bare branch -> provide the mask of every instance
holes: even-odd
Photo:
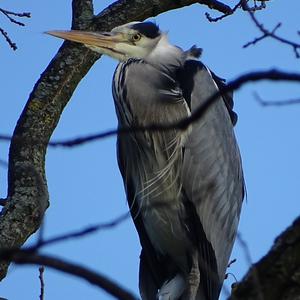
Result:
[[[228,263],[227,268],[230,268],[232,264],[236,263],[237,259],[233,259]]]
[[[265,106],[275,106],[279,107],[293,105],[299,105],[300,103],[300,99],[296,99],[280,100],[273,101],[267,100],[262,99],[259,95],[258,93],[254,93],[254,96],[256,100],[260,105]]]
[[[20,17],[20,18],[24,17],[29,18],[31,17],[31,14],[28,12],[18,13],[2,9],[3,8],[0,8],[0,12],[6,16],[9,20],[11,22],[16,24],[20,26],[25,26],[25,24],[16,20],[15,18],[11,17],[12,16]]]
[[[137,300],[138,298],[130,292],[105,276],[99,273],[93,271],[74,263],[69,262],[65,260],[54,257],[44,255],[40,255],[35,253],[22,250],[9,250],[5,251],[2,251],[1,256],[4,259],[12,261],[18,264],[28,264],[41,265],[49,267],[77,277],[81,279],[84,279],[90,283],[99,287],[103,289],[111,295],[118,299],[125,300]]]
[[[9,21],[20,26],[25,26],[25,24],[19,21],[17,21],[14,17],[15,17],[24,18],[22,17],[30,18],[31,16],[29,12],[18,13],[10,11],[0,8],[0,13],[4,14],[5,17],[8,18]],[[2,28],[0,28],[0,32],[4,37],[9,45],[13,50],[17,50],[16,42],[15,44],[10,38],[7,32]],[[15,16],[13,17],[11,16]]]
[[[241,8],[241,1],[239,1],[231,10],[230,12],[226,13],[225,13],[222,15],[218,17],[213,18],[209,13],[205,13],[205,15],[209,22],[216,22],[221,20],[228,16],[233,14],[240,6]]]
[[[17,48],[16,43],[13,42],[8,35],[8,34],[5,30],[0,27],[0,32],[4,37],[9,45],[14,51],[18,49]]]
[[[221,20],[233,14],[237,9],[242,7],[242,2],[246,0],[244,0],[240,0],[231,10],[226,13],[224,13],[218,17],[213,18],[209,13],[205,13],[205,15],[209,22],[216,22]],[[261,2],[260,6],[256,4],[256,0],[254,0],[254,4],[253,6],[248,8],[249,11],[254,12],[258,10],[261,10],[266,8],[266,6],[265,2],[269,0],[257,0]],[[247,2],[250,0],[247,0],[245,1]]]
[[[94,16],[93,4],[93,0],[73,0],[72,3],[72,14],[73,12],[72,21],[72,29],[77,30],[81,30],[86,28],[90,25],[91,21]]]
[[[40,288],[40,297],[39,295],[40,300],[44,300],[44,294],[45,284],[43,275],[45,270],[45,267],[44,266],[40,266],[39,268],[39,272]]]
[[[124,24],[131,21],[141,21],[167,11],[191,5],[197,3],[205,5],[212,9],[219,11],[225,14],[229,14],[231,12],[231,8],[225,4],[219,1],[213,0],[202,0],[198,1],[194,0],[186,0],[176,1],[172,0],[158,1],[153,0],[151,1],[141,1],[121,0],[116,2],[109,6],[94,18],[95,29],[99,31],[111,30],[114,27],[118,25]]]
[[[300,265],[300,217],[298,217],[289,228],[288,228],[278,237],[276,239],[273,246],[267,255],[258,262],[252,266],[241,282],[236,284],[232,290],[232,294],[229,300],[255,300],[259,299],[286,300],[294,300],[298,298],[300,293],[299,279]]]
[[[226,14],[230,13],[231,9],[229,6],[219,1],[213,0],[199,0],[201,1],[197,1],[201,4],[207,5],[210,8],[216,10],[225,14]]]
[[[245,48],[251,45],[255,45],[258,42],[268,37],[270,37],[284,44],[286,44],[292,47],[296,58],[300,58],[300,44],[290,41],[275,34],[275,32],[281,25],[281,23],[278,23],[272,31],[267,30],[262,23],[260,23],[257,19],[254,14],[254,11],[248,6],[247,1],[248,0],[243,0],[241,1],[242,7],[243,9],[248,12],[250,17],[256,26],[263,34],[262,36],[254,39],[253,41],[249,42],[243,46]]]
[[[3,134],[1,134],[0,137],[0,141],[5,141],[10,142],[12,138],[11,136]]]
[[[278,23],[274,28],[271,33],[268,32],[263,34],[263,35],[254,39],[243,45],[243,48],[246,48],[250,46],[250,45],[254,45],[258,42],[270,36],[270,34],[275,34],[276,30],[280,27],[281,27],[282,24],[280,23]]]
[[[112,228],[117,226],[127,219],[131,215],[129,214],[131,213],[127,212],[112,220],[108,222],[90,226],[84,229],[79,230],[71,232],[51,238],[50,238],[46,240],[39,240],[36,245],[25,248],[29,251],[34,251],[42,247],[47,246],[51,244],[60,242],[68,240],[85,236],[96,232],[101,230],[108,229],[112,229]]]

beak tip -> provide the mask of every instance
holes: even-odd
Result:
[[[57,37],[62,37],[58,34],[63,33],[63,31],[55,30],[51,30],[49,31],[45,31],[44,34],[46,34]]]

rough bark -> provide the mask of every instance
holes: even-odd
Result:
[[[99,57],[99,56],[83,46],[73,43],[65,42],[37,82],[17,123],[10,146],[8,174],[8,192],[6,204],[2,211],[0,218],[0,249],[17,248],[21,247],[30,235],[39,229],[45,212],[49,204],[49,199],[45,171],[45,156],[48,142],[60,118],[62,112],[80,81]],[[107,31],[118,25],[135,20],[142,20],[166,11],[197,3],[201,3],[224,13],[230,13],[229,7],[215,0],[189,1],[185,0],[179,1],[157,1],[153,0],[119,1],[111,5],[97,16],[93,16],[92,0],[73,0],[73,12],[72,29]],[[0,266],[0,280],[5,277],[9,263],[1,261]]]
[[[273,246],[266,256],[251,267],[244,279],[233,287],[231,297],[227,300],[295,300],[300,299],[300,217],[298,217],[289,228],[286,229],[275,241]]]

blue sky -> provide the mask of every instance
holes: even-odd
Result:
[[[299,122],[300,105],[264,108],[257,104],[253,96],[254,91],[267,100],[279,100],[297,98],[300,93],[300,84],[262,82],[254,84],[249,84],[235,93],[235,107],[239,117],[236,133],[242,154],[248,197],[244,203],[239,230],[249,249],[253,261],[257,261],[269,250],[275,237],[290,224],[299,213],[299,182],[300,158]],[[45,236],[49,237],[112,219],[127,211],[122,181],[116,164],[115,141],[114,137],[72,149],[49,149],[47,154],[46,169],[50,196],[50,206],[45,217]],[[169,31],[170,40],[184,49],[196,44],[204,49],[202,60],[218,75],[230,80],[248,71],[269,69],[275,67],[289,71],[299,71],[299,62],[291,49],[272,40],[265,40],[253,47],[242,49],[242,45],[260,35],[245,13],[240,12],[218,23],[209,23],[203,14],[209,10],[205,6],[196,5],[165,13],[155,18],[161,29]],[[10,24],[1,16],[1,25],[18,45],[19,49],[15,53],[5,44],[4,39],[0,39],[0,56],[1,68],[0,133],[10,135],[36,81],[55,54],[62,42],[42,33],[48,29],[69,29],[71,20],[71,1],[1,1],[1,8],[17,11],[30,11],[33,18],[24,20],[27,25],[23,28]],[[137,294],[138,259],[140,248],[137,235],[130,219],[115,228],[87,237],[47,247],[42,252],[77,262],[105,274]],[[96,63],[77,88],[54,133],[53,139],[69,138],[116,128],[116,120],[111,93],[111,78],[117,62],[105,57]],[[105,293],[77,279],[45,268],[46,299],[113,299]],[[0,283],[0,296],[10,299],[38,299],[39,292],[38,267],[11,265],[7,278]],[[300,4],[299,0],[290,0],[287,6],[282,0],[267,1],[268,9],[257,14],[268,28],[272,28],[280,21],[284,22],[278,33],[290,39],[299,40],[297,35]],[[237,241],[232,256],[238,260],[229,270],[240,280],[249,266],[244,250]],[[0,197],[6,197],[7,181],[7,169],[0,167]],[[0,159],[7,160],[9,144],[0,142]],[[97,1],[96,12],[100,11],[111,1]],[[234,279],[230,278],[226,281],[227,291]],[[34,242],[34,236],[28,242]]]

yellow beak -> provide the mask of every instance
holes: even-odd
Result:
[[[115,50],[116,44],[122,42],[126,42],[126,40],[123,35],[124,34],[119,33],[101,32],[102,33],[80,31],[74,30],[69,31],[48,31],[44,33],[60,38],[67,40],[76,42],[81,43],[87,46],[91,46],[95,48]]]

